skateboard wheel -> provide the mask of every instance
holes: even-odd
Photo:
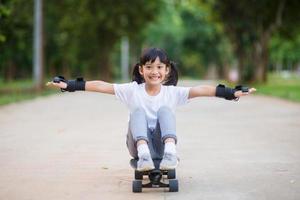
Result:
[[[143,180],[143,172],[138,172],[140,171],[135,170],[135,174],[134,175],[136,180]]]
[[[179,190],[178,185],[178,180],[176,179],[172,179],[170,180],[169,181],[169,192],[178,192],[178,188]]]
[[[169,179],[175,179],[176,177],[176,170],[174,169],[170,170],[168,170],[167,177]]]
[[[132,190],[134,193],[138,193],[142,192],[142,181],[140,180],[133,180],[132,185]]]

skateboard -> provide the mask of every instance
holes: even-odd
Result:
[[[137,171],[137,163],[138,159],[131,159],[130,162],[131,167],[134,169],[134,178],[135,178],[132,183],[132,190],[135,194],[136,193],[142,192],[142,188],[169,188],[169,192],[178,192],[178,181],[176,178],[176,171],[175,169],[169,170],[161,170],[159,169],[159,165],[161,161],[160,159],[155,159],[153,160],[155,167],[155,169],[148,171],[142,171],[144,172]],[[144,180],[144,176],[148,176],[149,180],[145,179]],[[143,183],[143,180],[147,181],[147,183]]]

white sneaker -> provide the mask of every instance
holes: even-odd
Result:
[[[163,170],[171,170],[176,168],[178,164],[178,159],[176,155],[177,154],[165,153],[162,160],[160,164],[160,169]]]
[[[139,159],[137,163],[137,171],[149,171],[155,169],[155,167],[152,159],[150,154],[146,154],[142,155]]]

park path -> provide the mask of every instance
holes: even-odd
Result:
[[[133,178],[133,171],[128,164],[130,158],[125,145],[125,138],[127,126],[128,113],[124,105],[116,100],[114,96],[96,93],[82,92],[59,94],[0,107],[0,200],[104,200],[160,199],[219,200],[296,200],[300,199],[300,104],[263,96],[251,96],[242,98],[239,102],[229,101],[217,98],[200,98],[194,99],[188,104],[177,109],[178,151],[181,161],[177,171],[177,175],[180,182],[180,191],[176,193],[169,193],[162,189],[146,189],[140,194],[132,194],[131,189],[131,182]],[[185,85],[196,85],[197,81],[181,83]]]

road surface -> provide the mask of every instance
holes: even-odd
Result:
[[[165,189],[144,189],[143,193],[135,194],[131,192],[133,172],[129,164],[129,156],[125,143],[128,115],[126,107],[113,96],[97,93],[84,92],[66,93],[59,94],[0,107],[0,200],[106,200],[159,199],[220,200],[296,200],[300,199],[300,104],[263,96],[247,96],[237,102],[216,98],[200,98],[194,99],[188,104],[178,108],[177,113],[178,154],[181,159],[177,171],[180,187],[178,193],[170,193]],[[182,83],[188,85],[196,85],[197,82]]]

